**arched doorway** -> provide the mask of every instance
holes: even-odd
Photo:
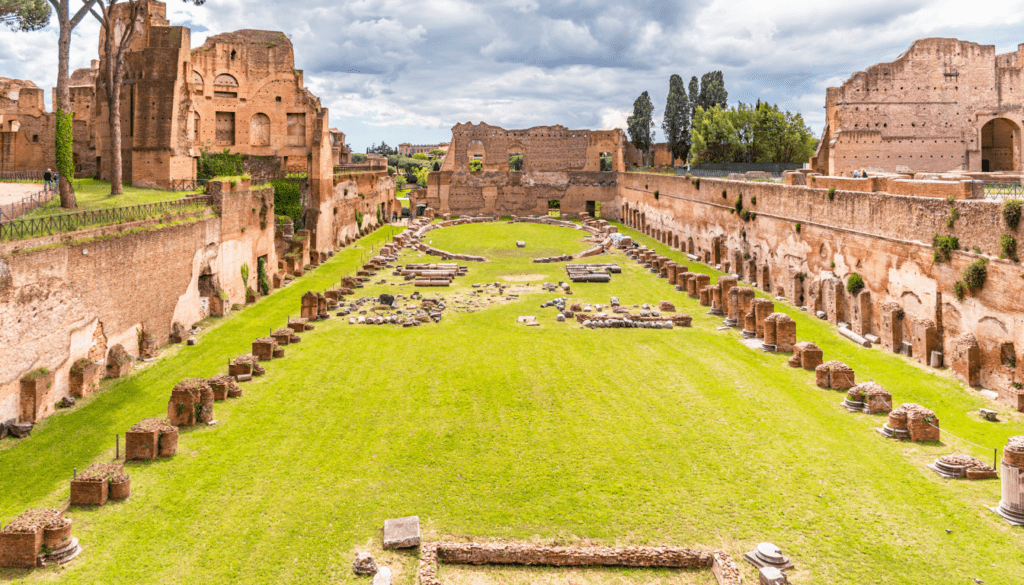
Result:
[[[988,122],[983,126],[981,134],[982,158],[982,172],[1010,171],[1018,169],[1020,130],[1016,124],[1006,118],[996,118]]]

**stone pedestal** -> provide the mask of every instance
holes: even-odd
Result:
[[[1010,438],[1003,451],[1003,457],[1001,463],[1001,499],[997,507],[990,508],[1014,526],[1024,526],[1024,436],[1015,436]]]
[[[20,416],[21,422],[35,423],[52,414],[55,409],[55,373],[47,371],[43,373],[36,371],[23,378],[20,383]]]
[[[970,386],[980,386],[981,354],[979,344],[972,333],[963,333],[952,343],[951,368],[953,372]]]
[[[914,319],[912,326],[912,337],[911,341],[913,357],[923,364],[928,364],[933,351],[939,350],[939,342],[937,328],[933,321],[925,319]]]
[[[902,349],[903,341],[903,330],[904,312],[902,308],[898,303],[892,302],[886,302],[881,305],[880,310],[881,321],[880,342],[883,347],[887,350],[898,354]]]
[[[764,338],[765,320],[770,315],[774,313],[774,303],[766,299],[758,298],[754,298],[752,302],[752,312],[755,317],[756,337],[760,338]]]

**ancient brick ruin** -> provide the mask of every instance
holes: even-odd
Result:
[[[617,195],[617,171],[624,170],[622,153],[625,136],[621,130],[604,131],[570,130],[562,126],[548,126],[519,130],[508,130],[483,123],[477,125],[466,123],[453,126],[451,145],[440,171],[431,173],[425,194],[413,193],[412,205],[424,204],[438,212],[464,215],[547,215],[550,201],[558,201],[562,215],[577,216],[584,212],[596,217],[599,207],[602,218],[618,218]],[[522,170],[511,170],[510,159],[514,155],[522,155]],[[481,171],[472,170],[479,163]]]
[[[915,41],[895,62],[876,64],[851,76],[840,88],[828,88],[826,100],[826,124],[818,150],[811,162],[813,171],[828,175],[848,175],[854,170],[945,173],[952,171],[992,172],[1021,170],[1021,129],[1024,125],[1019,96],[1024,89],[1021,72],[1024,67],[1024,44],[1011,53],[996,54],[995,47],[947,38],[930,38]]]
[[[147,1],[138,34],[134,36],[126,54],[127,76],[121,95],[123,178],[134,186],[170,189],[174,182],[196,178],[196,158],[203,149],[272,158],[280,172],[313,172],[308,161],[315,150],[326,147],[330,166],[349,162],[343,133],[328,128],[328,112],[303,83],[303,72],[296,69],[292,44],[284,32],[245,30],[210,36],[202,46],[191,49],[189,28],[168,25],[165,2]],[[44,111],[41,90],[28,81],[0,79],[0,171],[38,171],[53,166],[54,115]],[[109,178],[111,161],[106,84],[98,74],[107,60],[100,38],[98,56],[91,68],[75,71],[71,77],[72,108],[75,113],[74,142],[76,175]],[[114,6],[114,21],[122,25],[129,16],[127,4],[118,4]]]

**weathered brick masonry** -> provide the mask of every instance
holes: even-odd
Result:
[[[40,245],[40,240],[4,244],[0,249],[0,347],[6,348],[0,364],[0,421],[19,416],[19,379],[27,372],[43,366],[55,373],[55,387],[50,397],[57,400],[70,393],[69,372],[73,363],[84,356],[93,361],[105,359],[108,349],[120,344],[136,358],[139,352],[137,332],[140,328],[163,344],[168,341],[173,323],[189,326],[209,314],[210,297],[222,291],[232,303],[245,303],[245,292],[239,269],[246,262],[255,274],[258,258],[264,255],[271,270],[276,266],[273,212],[269,207],[265,225],[260,213],[265,202],[273,203],[271,191],[232,190],[228,184],[214,199],[221,216],[212,215],[195,222],[103,238],[76,245],[61,245],[32,251],[25,246]],[[82,239],[95,235],[92,230],[75,234]]]
[[[618,177],[622,216],[626,223],[662,241],[716,263],[732,262],[733,272],[747,253],[756,270],[745,278],[757,281],[759,287],[790,298],[794,303],[825,311],[833,322],[847,321],[857,330],[882,336],[884,346],[897,350],[914,337],[914,321],[932,322],[948,366],[951,362],[955,340],[963,333],[972,333],[980,346],[980,370],[975,381],[990,388],[1003,387],[1022,378],[1024,333],[1019,300],[1024,289],[1021,265],[1000,258],[1000,234],[1013,233],[1002,222],[999,201],[959,200],[952,203],[962,214],[951,229],[945,227],[951,203],[939,198],[837,190],[830,201],[827,189],[780,184],[703,179],[698,184],[685,177],[624,173]],[[953,295],[952,286],[967,265],[980,256],[966,252],[953,252],[950,262],[936,263],[931,242],[935,234],[957,235],[962,248],[977,249],[990,258],[985,285],[960,302]],[[845,283],[852,272],[861,275],[867,287],[856,297],[847,293]],[[756,213],[756,218],[746,222],[730,210],[742,191],[745,208]],[[928,363],[929,358],[923,348],[912,357]]]

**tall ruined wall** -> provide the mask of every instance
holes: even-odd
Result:
[[[209,297],[222,290],[232,303],[245,303],[245,293],[239,269],[246,262],[255,276],[258,257],[266,255],[270,269],[276,266],[272,192],[231,191],[227,188],[213,197],[221,215],[168,227],[106,237],[75,245],[62,245],[31,251],[31,247],[45,242],[29,240],[6,244],[0,250],[0,346],[8,349],[0,363],[0,421],[19,416],[19,377],[41,366],[56,372],[57,400],[67,394],[69,367],[81,357],[103,360],[109,348],[120,343],[131,354],[138,356],[137,330],[141,328],[166,344],[173,322],[188,327],[209,314]],[[108,228],[75,234],[83,239]],[[260,214],[266,204],[266,224]],[[12,253],[16,247],[26,251]]]
[[[393,214],[401,214],[401,205],[396,197],[397,191],[394,179],[385,170],[371,172],[343,173],[333,176],[333,186],[326,197],[315,206],[307,204],[305,225],[311,229],[312,248],[317,251],[325,252],[349,243],[359,237],[364,231],[388,222]],[[357,211],[361,216],[361,223],[357,222]],[[380,224],[376,218],[380,209]]]
[[[930,38],[915,41],[907,51],[893,62],[876,64],[864,71],[855,73],[841,87],[828,89],[826,103],[826,129],[822,139],[828,143],[811,162],[816,171],[832,175],[847,174],[856,168],[888,171],[941,172],[953,170],[983,171],[983,160],[993,170],[1021,170],[1020,130],[1024,120],[1021,48],[1016,52],[997,56],[994,47],[954,39]],[[1015,126],[1006,131],[983,134],[984,124],[996,118],[1008,119]]]
[[[826,189],[774,184],[702,179],[697,188],[688,178],[627,173],[619,175],[622,214],[628,224],[715,264],[729,262],[730,268],[776,294],[782,294],[814,310],[825,310],[832,322],[848,321],[855,331],[883,336],[883,303],[896,303],[905,316],[897,325],[905,341],[911,341],[915,320],[930,320],[936,324],[947,366],[957,337],[970,332],[977,338],[982,354],[980,383],[995,388],[1024,377],[1024,369],[1017,371],[1012,363],[1024,364],[1024,325],[1019,300],[1024,290],[1022,267],[1007,260],[990,259],[986,284],[962,301],[956,301],[951,288],[966,266],[980,256],[964,252],[954,252],[950,262],[937,263],[930,243],[934,234],[956,235],[962,246],[994,257],[1000,253],[999,235],[1009,232],[1003,223],[997,201],[955,201],[961,216],[951,231],[944,226],[951,205],[942,199],[837,190],[830,201]],[[867,292],[855,298],[846,292],[845,283],[852,272],[864,278]],[[756,218],[746,222],[730,210],[742,191],[744,208],[756,212]]]
[[[43,90],[29,81],[0,78],[0,171],[37,171],[55,167],[54,150],[55,119],[53,115],[46,112],[43,101]]]
[[[256,155],[277,155],[285,159],[286,167],[293,171],[306,172],[308,153],[315,137],[315,120],[321,101],[303,87],[302,72],[295,69],[294,50],[285,33],[273,31],[243,30],[209,37],[203,45],[191,52],[192,77],[188,80],[194,113],[192,122],[198,124],[194,134],[196,147],[203,144],[219,149],[228,148],[233,152]]]
[[[440,171],[429,174],[427,190],[411,192],[415,199],[412,204],[425,204],[438,212],[459,215],[544,215],[548,213],[549,200],[559,200],[562,215],[575,216],[588,210],[588,202],[601,204],[601,218],[618,218],[616,180],[618,173],[596,171],[526,172],[493,171],[471,172]]]
[[[538,127],[522,130],[507,130],[481,122],[478,126],[471,123],[458,124],[452,128],[452,142],[440,171],[468,171],[470,160],[480,160],[484,171],[510,171],[510,154],[521,154],[523,161],[522,170],[526,172],[596,171],[600,170],[601,153],[610,153],[613,158],[613,170],[624,170],[622,154],[625,140],[623,132],[618,129],[609,131],[571,130],[559,125]]]

